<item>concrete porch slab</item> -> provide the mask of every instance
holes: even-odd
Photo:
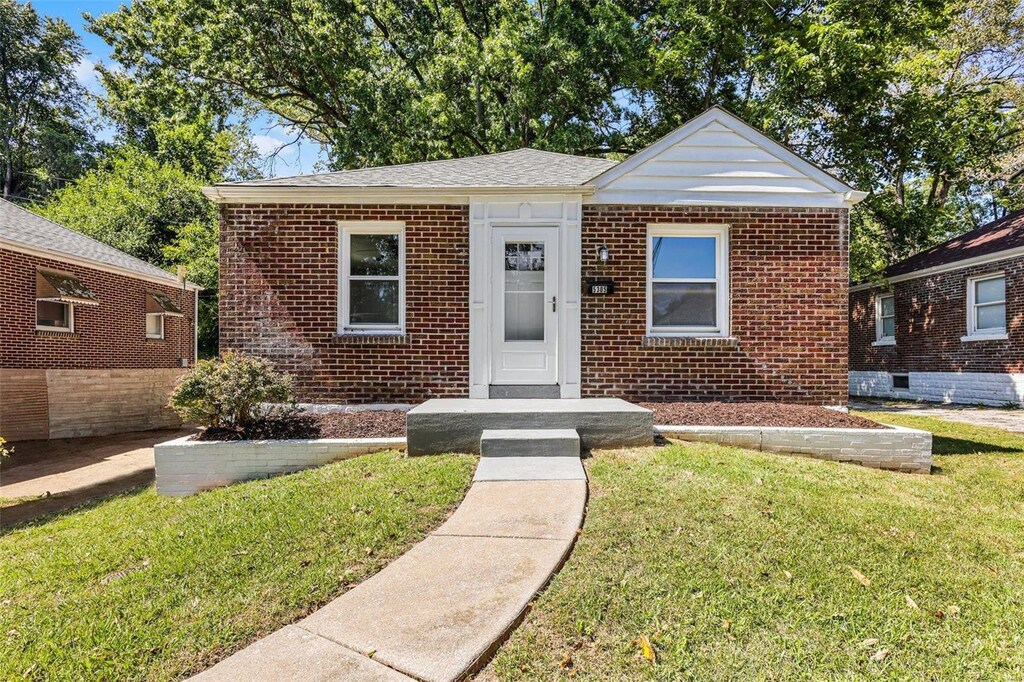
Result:
[[[499,457],[481,458],[474,476],[474,482],[485,481],[537,481],[570,480],[586,481],[586,476],[579,456],[563,457],[549,457]]]
[[[460,506],[448,521],[436,531],[435,535],[501,537],[520,537],[573,540],[582,524],[587,494],[586,480],[566,480],[562,481],[487,481],[474,484]]]
[[[191,679],[201,682],[280,682],[286,680],[301,680],[311,682],[333,682],[337,680],[358,680],[362,682],[410,682],[411,678],[374,661],[370,658],[295,625],[290,625],[246,648]]]
[[[419,679],[438,682],[456,680],[474,670],[503,638],[572,547],[567,540],[446,536],[432,535],[376,575],[304,620],[301,627],[363,654],[373,652],[373,660]]]
[[[407,431],[408,451],[410,455],[438,454],[448,452],[479,453],[481,433],[486,429],[574,429],[578,432],[582,448],[611,448],[648,445],[653,442],[653,412],[615,397],[593,399],[431,399],[413,409],[407,413]]]

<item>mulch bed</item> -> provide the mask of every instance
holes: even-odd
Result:
[[[817,406],[767,402],[742,402],[732,403],[710,402],[674,402],[670,403],[638,403],[643,407],[653,410],[655,424],[667,426],[750,426],[828,428],[887,428],[882,425],[864,418]]]
[[[207,428],[195,436],[195,440],[208,441],[344,438],[405,437],[406,415],[405,411],[361,411],[349,413],[299,414],[290,417],[263,421],[243,430],[230,428]]]

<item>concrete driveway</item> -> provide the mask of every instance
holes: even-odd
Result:
[[[1008,409],[935,403],[877,401],[864,399],[851,399],[849,404],[850,410],[859,410],[895,413],[930,417],[981,426],[998,428],[1013,432],[1024,433],[1024,409]]]
[[[0,527],[6,527],[26,521],[40,515],[62,510],[100,496],[112,494],[151,482],[154,476],[153,445],[193,432],[189,429],[165,430],[167,429],[105,436],[14,443],[14,457],[0,469]]]

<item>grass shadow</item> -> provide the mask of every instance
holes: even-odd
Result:
[[[1024,453],[1024,448],[1012,447],[1005,445],[996,444],[933,434],[933,455],[965,455],[998,453],[1002,454],[1017,453]]]

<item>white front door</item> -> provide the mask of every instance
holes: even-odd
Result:
[[[491,384],[557,384],[557,324],[559,302],[556,297],[558,277],[558,243],[559,229],[555,227],[497,227],[493,229],[491,262],[492,278],[491,301]]]

